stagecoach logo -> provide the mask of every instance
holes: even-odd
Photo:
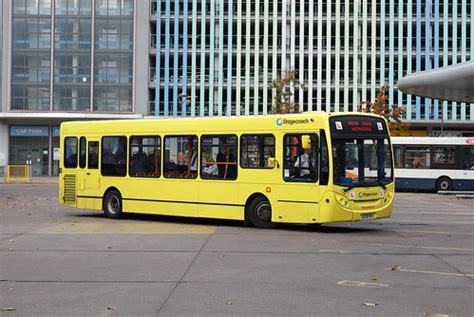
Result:
[[[465,144],[474,145],[474,139],[467,139],[466,142],[467,143]]]
[[[296,124],[309,124],[310,122],[314,122],[314,119],[291,119],[277,118],[276,123],[277,126],[290,125],[290,126]]]
[[[354,199],[355,197],[355,192],[350,192],[349,195],[351,199]]]
[[[359,192],[359,195],[358,193],[359,198],[365,198],[363,197],[369,198],[375,196],[377,196],[377,192],[370,192],[362,193],[364,192]]]
[[[341,122],[339,121],[335,121],[336,129],[339,130],[343,130],[343,127]]]

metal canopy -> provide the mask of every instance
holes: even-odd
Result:
[[[449,101],[463,102],[470,103],[474,103],[474,61],[471,61],[454,65],[433,70],[418,72],[403,77],[398,83],[398,89],[403,92],[417,96]]]

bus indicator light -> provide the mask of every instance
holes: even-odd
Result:
[[[271,187],[266,187],[266,193],[271,193]]]

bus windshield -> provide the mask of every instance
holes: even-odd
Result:
[[[336,138],[332,140],[332,149],[334,161],[334,184],[347,187],[384,186],[393,181],[393,169],[390,144],[388,138],[369,138],[357,137],[355,138]]]

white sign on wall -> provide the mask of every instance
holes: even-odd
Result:
[[[53,160],[55,161],[59,161],[60,159],[60,149],[58,148],[53,148]]]

